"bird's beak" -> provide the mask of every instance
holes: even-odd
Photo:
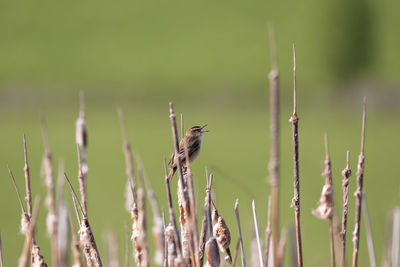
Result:
[[[203,131],[203,127],[204,129],[207,125],[207,124],[201,127],[202,132],[209,132],[209,130],[207,130]]]

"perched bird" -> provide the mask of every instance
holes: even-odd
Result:
[[[189,163],[193,162],[199,155],[203,138],[204,133],[209,131],[202,131],[207,125],[202,126],[194,126],[190,128],[182,139],[179,144],[179,155],[181,160],[181,164],[186,165],[186,155],[185,148],[187,149],[187,153],[189,157]],[[168,180],[171,181],[177,169],[177,160],[178,158],[174,151],[169,162],[170,167],[170,171],[168,175]]]

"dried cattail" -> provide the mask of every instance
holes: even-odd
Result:
[[[205,246],[205,250],[207,257],[207,263],[204,265],[207,267],[219,267],[220,265],[220,258],[218,244],[216,238],[212,237],[207,241],[207,242]]]
[[[71,246],[73,257],[73,262],[72,267],[82,267],[81,253],[80,251],[79,242],[76,233],[76,228],[72,218],[72,214],[71,209],[69,209],[68,216],[69,223],[71,230],[72,237],[71,242]],[[79,214],[78,216],[77,215],[79,221]]]
[[[216,238],[220,251],[227,254],[227,259],[228,263],[232,263],[232,259],[229,247],[231,240],[230,232],[228,227],[225,222],[225,220],[221,217],[216,208],[214,208],[213,211],[213,224],[214,222],[213,231],[214,237]]]
[[[57,206],[58,228],[57,244],[59,251],[59,261],[58,263],[60,267],[67,267],[68,249],[68,230],[69,232],[68,225],[68,210],[65,203],[64,198],[64,190],[65,184],[63,175],[64,171],[64,165],[62,160],[60,160],[59,163],[58,179],[57,186]]]
[[[175,266],[175,263],[174,263],[177,256],[177,252],[175,244],[176,244],[175,237],[176,235],[174,226],[168,225],[165,230],[165,234],[167,245],[167,252],[168,266],[172,267]]]
[[[325,143],[326,157],[324,163],[325,167],[322,176],[325,177],[325,183],[322,190],[321,197],[319,201],[319,205],[316,210],[312,212],[317,218],[330,221],[330,240],[331,266],[334,267],[335,265],[335,260],[334,237],[333,219],[334,205],[333,186],[331,164],[328,147],[327,135],[325,132]]]

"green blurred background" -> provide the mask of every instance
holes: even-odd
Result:
[[[201,156],[192,166],[195,177],[197,199],[201,205],[205,191],[204,167],[215,172],[214,189],[218,206],[231,229],[233,244],[238,236],[233,207],[235,199],[239,198],[247,255],[250,259],[250,244],[253,234],[251,200],[256,200],[260,230],[264,232],[266,221],[267,198],[270,192],[267,167],[269,159],[269,119],[268,74],[270,66],[268,22],[275,26],[281,83],[281,221],[283,227],[294,224],[293,211],[289,206],[292,196],[292,161],[291,125],[287,121],[291,113],[292,59],[291,45],[295,42],[297,50],[298,110],[300,121],[300,165],[304,262],[306,266],[329,266],[328,222],[316,220],[310,213],[317,205],[323,182],[321,175],[324,157],[323,132],[328,132],[337,205],[341,206],[341,170],[345,167],[345,150],[351,150],[351,165],[354,174],[360,145],[361,101],[363,94],[368,96],[365,185],[378,263],[383,261],[384,235],[391,210],[400,203],[398,173],[394,167],[398,164],[400,95],[399,84],[400,41],[398,12],[400,4],[392,0],[320,1],[238,1],[198,2],[80,1],[58,2],[44,1],[1,1],[0,6],[0,64],[1,176],[0,223],[5,265],[15,266],[25,238],[18,233],[20,213],[15,193],[5,167],[8,162],[14,171],[19,187],[23,193],[23,157],[22,132],[27,134],[33,193],[45,197],[44,185],[39,176],[43,149],[38,114],[44,112],[56,171],[59,159],[64,159],[67,172],[77,187],[77,164],[73,125],[78,115],[79,91],[84,91],[89,135],[89,210],[92,227],[104,256],[103,235],[109,231],[116,231],[123,260],[124,224],[130,222],[129,214],[124,210],[125,178],[121,136],[116,110],[117,105],[123,106],[132,147],[140,154],[161,206],[166,208],[162,161],[173,150],[167,102],[173,101],[177,113],[184,113],[186,127],[207,123],[210,131],[205,138]],[[49,240],[45,232],[46,208],[42,204],[38,227],[38,242],[46,259],[50,263]],[[351,194],[348,237],[348,252],[350,256],[354,213],[354,198]],[[364,230],[362,226],[360,266],[366,266],[368,261]],[[355,191],[355,177],[351,178],[350,192]],[[287,256],[286,267],[291,265]]]

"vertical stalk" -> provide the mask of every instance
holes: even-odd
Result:
[[[296,91],[296,61],[295,46],[293,43],[293,83],[294,87],[293,98],[294,102],[293,113],[289,121],[292,123],[293,143],[293,150],[294,172],[294,196],[292,200],[292,205],[295,211],[295,224],[296,234],[297,256],[297,263],[298,267],[303,267],[302,245],[301,238],[300,215],[300,190],[299,167],[299,150],[298,127],[298,122],[299,118],[297,116]]]

